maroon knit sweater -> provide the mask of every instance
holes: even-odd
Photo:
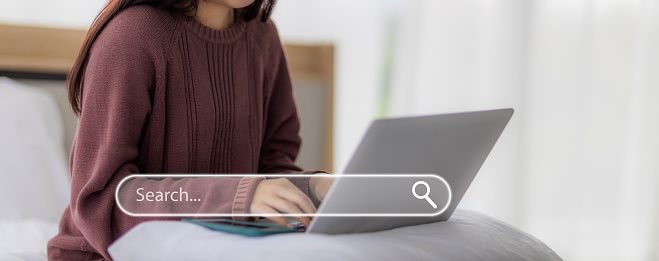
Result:
[[[83,83],[82,108],[70,160],[72,183],[71,200],[61,219],[58,235],[48,242],[48,259],[53,260],[111,260],[107,248],[113,241],[140,222],[164,218],[137,218],[125,214],[115,205],[114,194],[118,183],[129,174],[143,173],[306,173],[293,163],[300,147],[299,124],[286,57],[273,21],[262,23],[255,20],[247,22],[238,19],[231,28],[219,31],[207,27],[191,18],[142,5],[128,8],[114,17],[102,31],[92,46]],[[261,177],[185,181],[192,184],[203,203],[198,209],[207,213],[247,213],[255,188]],[[180,180],[164,179],[157,184],[162,188],[178,187]],[[308,179],[291,179],[303,191],[308,193]]]

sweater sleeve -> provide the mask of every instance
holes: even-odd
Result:
[[[131,34],[119,32],[125,28],[105,27],[104,32],[111,31],[107,35],[103,33],[97,38],[90,52],[83,83],[82,108],[71,155],[70,167],[72,180],[70,208],[72,221],[86,240],[85,245],[79,247],[83,250],[93,248],[108,259],[107,247],[118,237],[140,222],[149,220],[166,219],[161,217],[133,217],[122,212],[115,202],[115,190],[121,180],[130,175],[141,172],[135,163],[140,151],[140,143],[151,112],[152,104],[152,96],[162,76],[162,67],[158,59],[161,54],[152,43],[143,40],[130,38]],[[263,177],[245,177],[243,178],[213,178],[211,182],[201,179],[174,180],[170,179],[142,181],[149,184],[140,184],[155,189],[163,190],[183,187],[196,191],[196,197],[202,199],[194,211],[208,213],[231,213],[238,214],[248,212],[251,199],[256,186]],[[149,212],[174,211],[171,205],[153,205]]]
[[[259,166],[259,173],[313,174],[316,173],[326,173],[321,170],[309,170],[305,171],[295,164],[295,160],[299,152],[301,141],[299,134],[300,123],[297,111],[297,106],[293,94],[292,83],[287,60],[285,52],[277,36],[276,41],[277,51],[274,66],[274,73],[267,78],[266,83],[271,91],[267,103],[267,115],[265,132],[262,145]],[[291,182],[295,184],[304,193],[309,194],[309,187],[308,189],[309,178],[291,178]]]

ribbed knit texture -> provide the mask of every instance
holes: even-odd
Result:
[[[314,173],[318,171],[303,171],[294,164],[300,145],[298,117],[285,55],[274,24],[270,21],[263,23],[256,20],[245,22],[239,19],[227,30],[213,30],[186,16],[174,15],[148,6],[143,5],[128,8],[120,13],[105,27],[92,46],[83,84],[82,110],[71,154],[72,191],[70,204],[62,215],[59,234],[48,242],[49,260],[82,260],[111,259],[107,251],[108,245],[139,222],[164,218],[137,218],[126,215],[115,205],[114,194],[118,183],[127,176],[137,173]],[[262,177],[230,178],[182,180],[164,179],[152,185],[164,190],[184,185],[193,187],[202,199],[198,211],[208,213],[247,213],[256,187]],[[290,180],[304,192],[308,194],[308,177]]]

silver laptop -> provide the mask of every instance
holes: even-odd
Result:
[[[448,220],[452,214],[513,114],[513,109],[495,110],[376,120],[371,125],[343,173],[334,183],[325,199],[318,209],[319,216],[314,217],[305,233],[341,234],[379,231],[400,227]],[[423,174],[430,173],[440,176],[450,185],[444,190],[450,190],[449,195],[430,191],[442,190],[435,185],[416,186],[418,182],[411,188],[405,183],[402,189],[400,182],[381,182],[385,180],[393,180],[382,177],[375,177],[367,179],[346,177],[352,174],[392,174],[396,173]],[[382,212],[391,213],[434,213],[432,206],[446,204],[444,210],[439,215],[425,216],[331,216],[326,214],[345,213],[360,214],[354,210],[369,209],[369,213],[382,207]],[[431,197],[434,204],[429,205]],[[398,191],[406,193],[404,197]]]

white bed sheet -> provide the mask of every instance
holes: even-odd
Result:
[[[284,234],[261,237],[249,237],[210,230],[192,223],[169,221],[155,221],[142,223],[131,230],[110,246],[109,252],[116,261],[139,260],[326,260],[562,260],[557,254],[542,242],[530,235],[491,217],[473,211],[457,210],[449,221],[401,228],[373,233],[343,235],[297,234]]]
[[[5,261],[34,261],[47,260],[46,253],[46,244],[49,239],[55,236],[58,230],[58,226],[57,222],[38,219],[25,219],[21,220],[0,220],[0,260]]]

